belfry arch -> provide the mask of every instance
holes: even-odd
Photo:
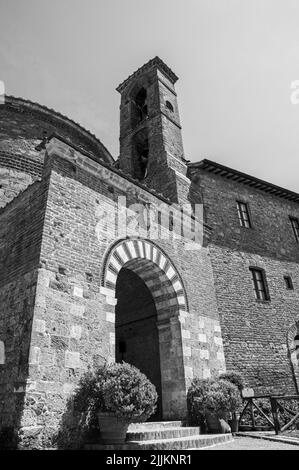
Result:
[[[131,271],[143,281],[152,298],[156,313],[156,321],[161,377],[161,403],[162,407],[161,418],[166,419],[182,419],[186,413],[186,369],[188,369],[188,358],[186,358],[185,351],[189,351],[188,338],[184,331],[184,325],[185,319],[188,314],[188,304],[184,286],[179,273],[170,259],[157,245],[150,241],[138,239],[126,239],[116,242],[106,253],[102,275],[102,284],[101,291],[106,297],[106,301],[111,310],[112,305],[116,306],[116,315],[118,310],[116,290],[119,278],[126,271]],[[142,315],[142,305],[139,313]],[[125,344],[125,337],[121,341]],[[145,356],[148,351],[144,351]]]

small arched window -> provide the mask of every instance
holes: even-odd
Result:
[[[167,100],[166,102],[166,106],[169,111],[174,112],[174,110],[173,106],[170,102],[170,101]]]
[[[299,334],[298,334],[294,337],[294,341],[295,349],[298,350],[299,348]]]

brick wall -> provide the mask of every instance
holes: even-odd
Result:
[[[128,204],[138,201],[135,191],[129,193],[108,184],[99,178],[59,157],[51,157],[47,162],[44,176],[49,175],[49,189],[44,224],[39,273],[37,284],[33,329],[31,338],[30,375],[31,387],[26,396],[31,404],[30,412],[31,422],[26,432],[26,441],[41,447],[66,426],[71,427],[74,434],[76,429],[68,410],[68,400],[79,378],[89,366],[96,366],[106,359],[115,360],[115,346],[114,305],[107,304],[106,297],[101,291],[101,278],[104,258],[108,248],[115,240],[115,235],[112,231],[97,233],[98,211],[103,203],[110,204],[112,210],[118,196],[128,195]],[[183,355],[187,386],[195,375],[206,377],[216,374],[224,367],[222,344],[212,277],[212,269],[208,251],[204,248],[195,252],[184,250],[184,243],[180,241],[155,240],[174,262],[183,279],[189,304],[189,311],[182,318]],[[149,193],[148,197],[157,203],[162,202]],[[40,406],[48,411],[45,415],[39,413]],[[38,426],[43,430],[34,438]],[[72,441],[78,446],[78,435]]]
[[[4,151],[25,155],[40,162],[40,153],[35,148],[41,141],[45,135],[44,132],[48,135],[55,133],[60,135],[74,144],[79,146],[87,152],[89,152],[100,159],[104,157],[104,153],[109,151],[102,151],[100,142],[90,134],[87,133],[78,126],[57,113],[29,102],[8,97],[5,105],[0,106],[0,121],[1,125],[0,142],[0,149]]]
[[[205,172],[201,172],[199,183],[205,206],[206,223],[212,227],[210,249],[218,307],[221,320],[227,368],[237,370],[244,374],[247,381],[247,385],[262,393],[271,391],[283,393],[293,393],[295,389],[287,348],[286,336],[289,328],[298,319],[299,283],[299,253],[288,215],[299,216],[299,209],[297,204],[285,200]],[[271,301],[261,302],[256,300],[249,266],[256,266],[265,270]],[[241,227],[238,218],[236,200],[241,200],[249,204],[253,228],[249,229]],[[287,290],[283,275],[291,275],[294,285],[294,290]]]
[[[44,159],[44,150],[35,149],[44,137],[56,133],[91,154],[95,159],[112,160],[110,155],[97,139],[65,118],[54,112],[22,100],[8,97],[5,105],[0,106],[0,207],[4,206],[41,175]]]
[[[41,176],[43,163],[30,158],[30,157],[19,154],[16,154],[8,152],[0,151],[0,207],[4,207],[9,202],[13,199]]]

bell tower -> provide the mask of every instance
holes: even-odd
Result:
[[[174,85],[178,78],[172,71],[159,57],[155,57],[136,71],[117,87],[117,91],[121,94],[120,117],[120,152],[119,165],[122,170],[168,198],[173,202],[178,203],[185,202],[190,181],[185,177],[187,168],[185,163],[181,130],[177,99]]]

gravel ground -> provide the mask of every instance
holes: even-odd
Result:
[[[209,448],[203,449],[204,450],[295,450],[299,451],[299,446],[292,445],[279,442],[275,442],[261,439],[245,437],[239,437],[235,436],[233,442],[223,443],[225,444],[219,444]]]

